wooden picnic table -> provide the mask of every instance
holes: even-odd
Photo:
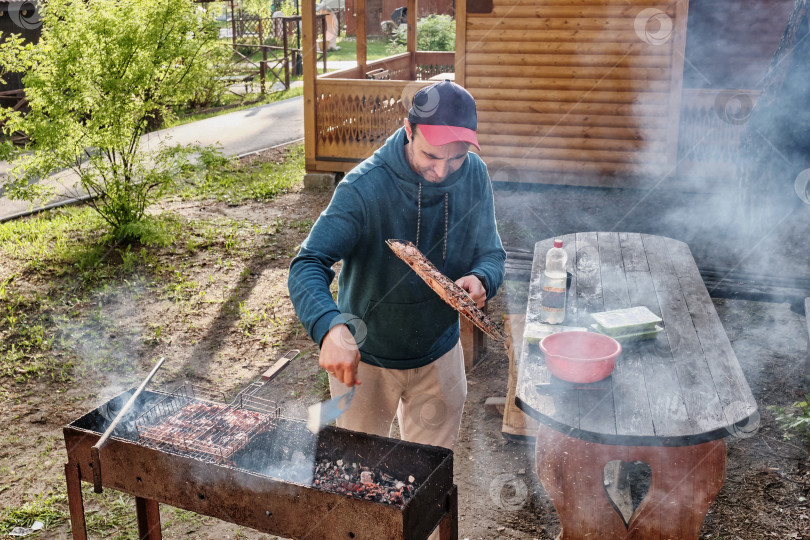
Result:
[[[591,313],[644,305],[661,318],[663,330],[652,339],[624,343],[612,374],[601,382],[578,385],[561,381],[548,372],[538,345],[528,343],[525,334],[517,369],[516,404],[540,424],[536,442],[536,470],[561,519],[561,540],[587,538],[696,539],[707,510],[721,488],[725,477],[725,437],[753,435],[758,425],[757,406],[687,244],[664,237],[634,233],[592,232],[561,236],[571,275],[564,326],[591,328]],[[525,328],[539,322],[542,279],[546,253],[553,243],[553,237],[535,244]],[[648,490],[638,506],[627,510],[627,488],[614,472],[631,469],[639,462],[647,463]]]

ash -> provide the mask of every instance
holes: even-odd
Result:
[[[312,485],[318,489],[366,500],[404,507],[415,491],[417,487],[412,476],[407,479],[407,483],[380,471],[375,471],[371,468],[354,463],[348,464],[339,459],[335,462],[324,460],[315,464]]]

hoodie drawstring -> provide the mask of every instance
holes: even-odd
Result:
[[[449,217],[449,193],[446,192],[444,197],[445,215],[443,246],[443,258],[442,262],[444,268],[446,265],[447,240]],[[416,238],[416,247],[419,248],[419,243],[421,223],[421,206],[422,184],[419,182],[418,199],[418,212]]]

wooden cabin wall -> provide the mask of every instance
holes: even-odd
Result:
[[[498,180],[585,185],[624,185],[670,174],[675,168],[688,5],[688,0],[542,0],[492,0],[492,11],[487,11],[486,2],[467,0],[463,31],[457,50],[456,76],[476,98],[479,112],[479,138],[482,156]],[[508,171],[507,178],[497,178],[498,170]]]

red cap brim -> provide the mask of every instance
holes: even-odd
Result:
[[[453,126],[439,125],[418,124],[418,128],[430,145],[439,146],[454,142],[466,142],[472,144],[480,151],[480,147],[477,140],[477,136],[475,131],[467,128]]]

